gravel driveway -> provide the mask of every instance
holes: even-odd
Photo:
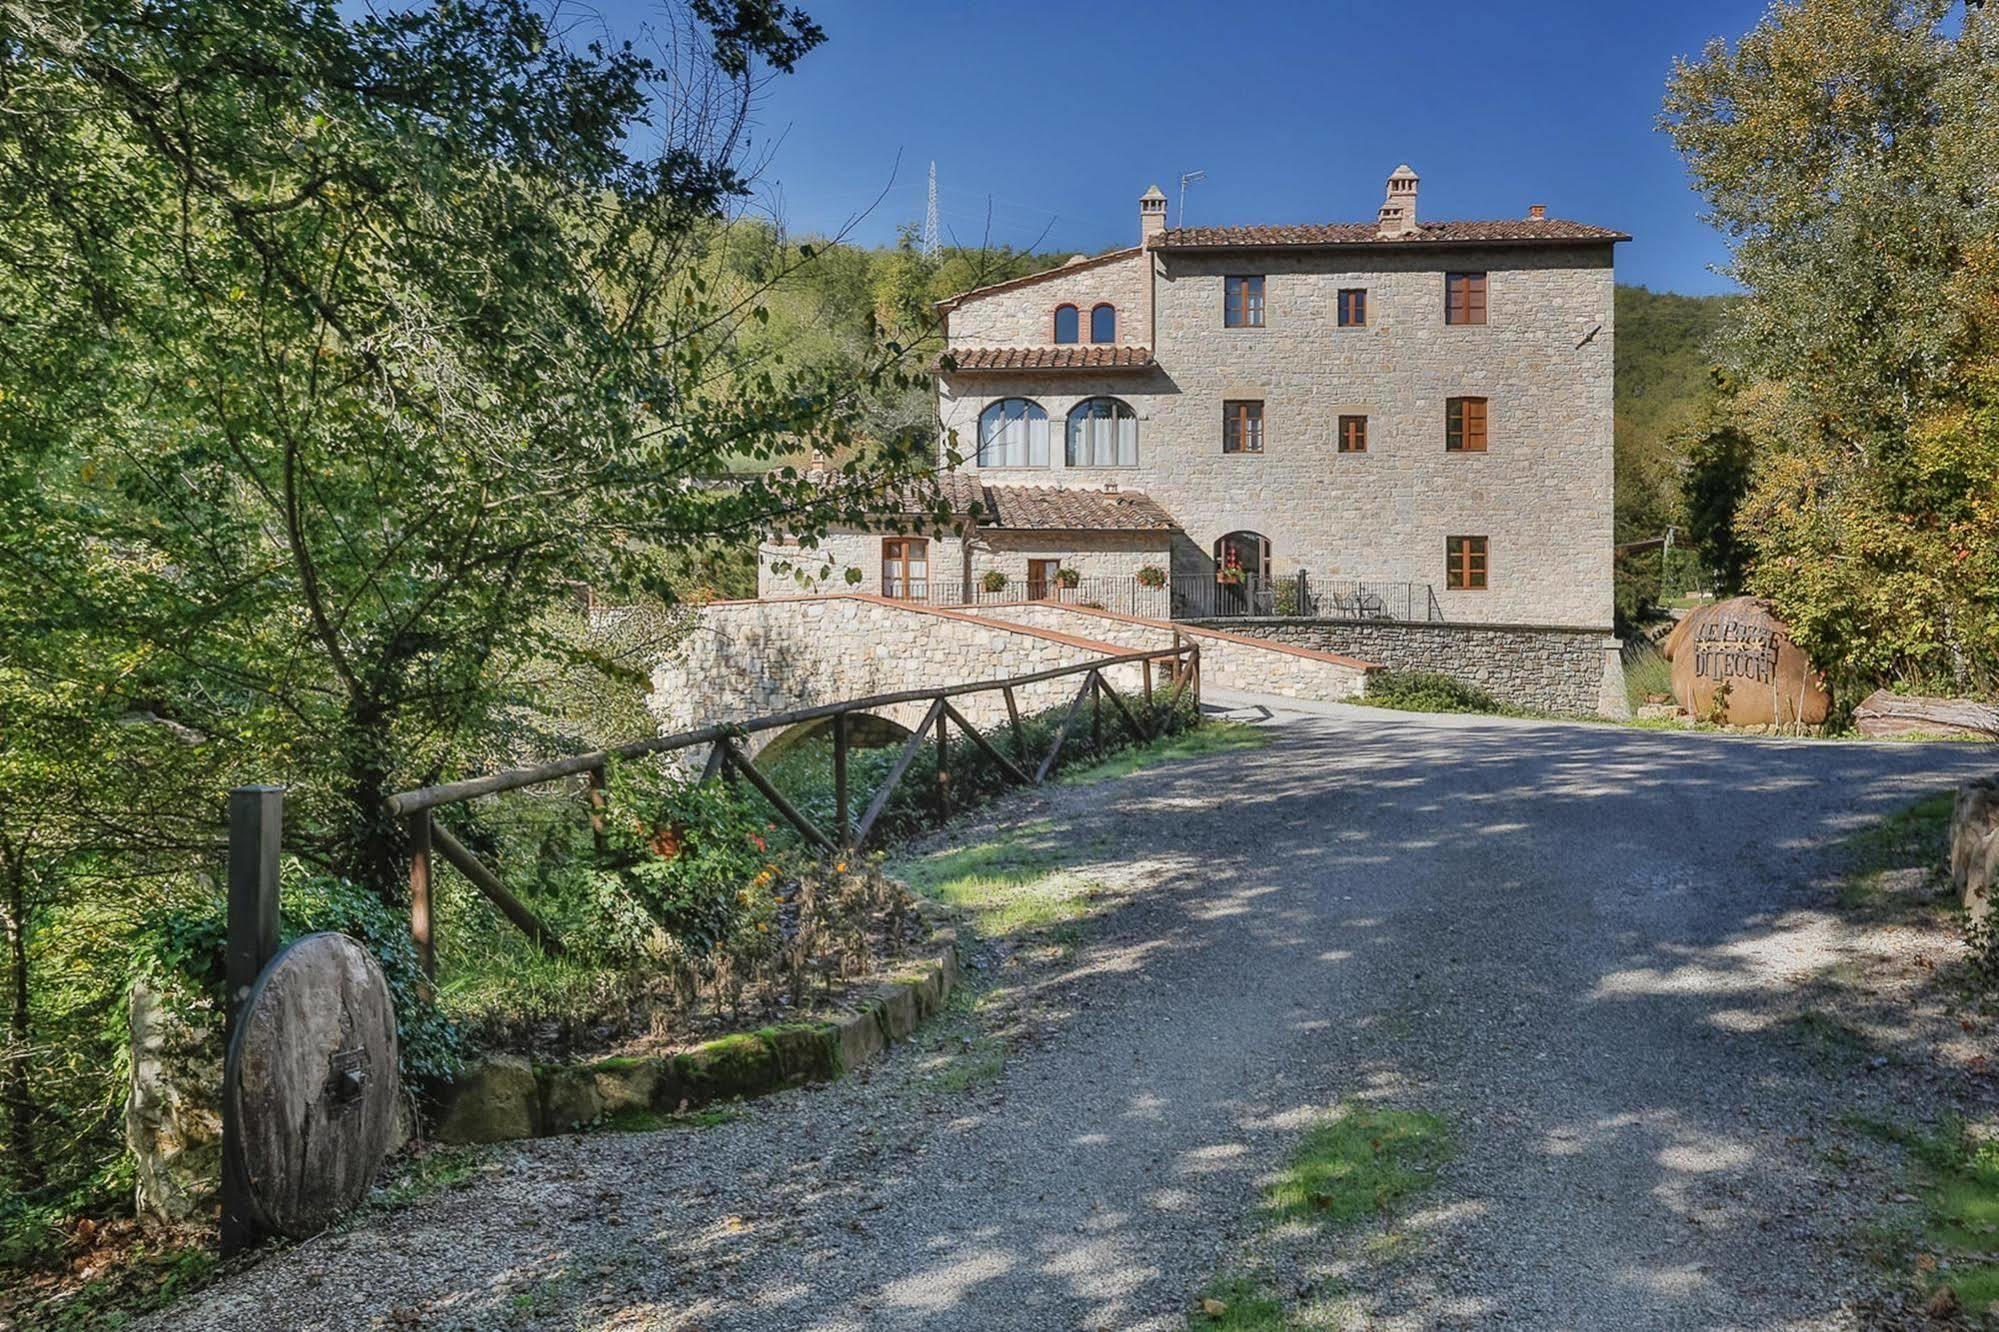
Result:
[[[1378,1259],[1358,1241],[1325,1240],[1298,1280],[1341,1291],[1349,1322],[1366,1327],[1806,1328],[1854,1326],[1861,1274],[1840,1243],[1886,1185],[1828,1163],[1823,1136],[1896,1074],[1827,1061],[1785,1034],[1801,978],[1839,960],[1849,926],[1825,909],[1826,849],[1849,829],[1995,764],[1977,747],[1770,741],[1580,725],[1424,717],[1323,707],[1277,711],[1268,748],[1165,765],[1112,782],[1020,794],[960,836],[1012,825],[1104,872],[1109,907],[1062,960],[991,968],[1016,1005],[1004,1069],[967,1085],[934,1076],[938,1062],[991,1018],[964,1017],[843,1083],[768,1098],[714,1129],[556,1139],[499,1150],[478,1182],[276,1255],[151,1322],[159,1328],[964,1329],[1182,1328],[1193,1293],[1216,1274],[1256,1258],[1257,1188],[1314,1114],[1353,1096],[1439,1113],[1452,1125],[1458,1152],[1405,1229],[1414,1249]]]

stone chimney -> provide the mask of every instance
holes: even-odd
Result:
[[[1531,204],[1528,210],[1528,220],[1541,221],[1546,220],[1547,214],[1546,206],[1542,204]]]
[[[1378,216],[1377,236],[1385,240],[1414,234],[1418,230],[1417,201],[1419,177],[1406,163],[1397,167],[1387,180],[1386,198]]]
[[[1140,197],[1140,220],[1141,245],[1147,245],[1166,229],[1167,215],[1167,198],[1155,183]]]

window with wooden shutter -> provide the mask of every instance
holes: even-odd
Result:
[[[1447,400],[1446,449],[1452,452],[1485,452],[1488,446],[1487,420],[1488,416],[1488,399],[1481,397],[1454,397]]]
[[[1264,323],[1264,278],[1260,276],[1234,276],[1225,278],[1225,327],[1262,327]]]
[[[1263,449],[1263,402],[1242,400],[1224,402],[1224,428],[1223,453],[1261,453]]]
[[[1488,586],[1488,537],[1482,536],[1447,536],[1447,557],[1446,590],[1485,590]]]
[[[1337,308],[1337,322],[1339,327],[1364,327],[1368,324],[1367,289],[1342,289],[1338,291]]]
[[[1487,321],[1487,275],[1482,272],[1472,273],[1447,273],[1446,278],[1446,324],[1484,325]]]
[[[1367,448],[1367,417],[1363,415],[1340,415],[1338,419],[1337,443],[1338,451],[1344,453],[1364,452]]]

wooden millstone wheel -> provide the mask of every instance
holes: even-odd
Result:
[[[238,1126],[240,1172],[254,1217],[265,1229],[296,1238],[316,1233],[363,1200],[388,1149],[398,1091],[398,1054],[392,998],[382,969],[356,941],[341,933],[321,933],[302,937],[275,957],[249,990],[228,1054],[224,1093]]]

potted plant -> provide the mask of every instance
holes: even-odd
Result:
[[[983,574],[981,580],[981,587],[986,593],[995,594],[1004,592],[1008,584],[1008,579],[1005,573],[996,569],[990,569]]]
[[[1167,580],[1167,576],[1164,570],[1155,565],[1144,565],[1136,572],[1136,581],[1140,586],[1151,589],[1156,589],[1164,586]]]
[[[1073,569],[1064,567],[1057,570],[1055,576],[1057,585],[1064,589],[1074,589],[1080,585],[1080,575],[1078,571]]]
[[[1218,566],[1216,573],[1216,582],[1223,585],[1234,586],[1244,583],[1245,573],[1237,553],[1232,548],[1225,553],[1223,562]]]

